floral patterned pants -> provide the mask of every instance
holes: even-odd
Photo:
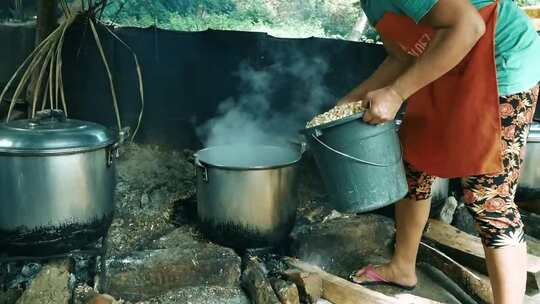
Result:
[[[464,177],[462,181],[464,189],[464,200],[466,205],[476,221],[476,225],[485,246],[495,248],[514,245],[524,242],[523,223],[520,216],[518,208],[514,202],[514,198],[517,187],[522,162],[524,158],[529,126],[532,121],[538,96],[539,87],[536,87],[528,91],[512,95],[500,97],[500,110],[502,131],[503,163],[503,171],[496,174]],[[427,174],[413,169],[410,164],[405,164],[409,189],[408,199],[423,200],[430,198],[432,185],[436,177]]]

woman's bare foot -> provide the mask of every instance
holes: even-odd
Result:
[[[375,272],[375,275],[369,273],[369,271],[362,271],[368,269],[366,268],[360,269],[352,278],[355,282],[359,284],[372,282],[377,281],[376,277],[380,277],[382,279],[387,282],[396,284],[400,286],[409,287],[414,287],[417,283],[417,278],[415,273],[405,270],[399,268],[392,264],[384,264],[382,265],[374,266],[372,272]]]

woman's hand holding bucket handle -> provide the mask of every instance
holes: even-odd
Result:
[[[363,117],[364,122],[371,124],[380,124],[394,120],[404,101],[403,97],[398,92],[393,86],[387,86],[380,89],[372,91],[366,94],[366,97],[364,101],[364,105],[367,109]]]

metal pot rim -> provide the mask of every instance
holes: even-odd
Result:
[[[278,169],[292,166],[296,164],[301,161],[301,157],[296,160],[291,162],[278,165],[270,166],[259,166],[247,167],[231,166],[221,165],[211,164],[207,162],[202,161],[198,160],[198,164],[205,167],[214,168],[232,171],[250,171],[265,170]]]
[[[61,148],[47,149],[27,149],[5,148],[0,148],[0,155],[6,155],[29,156],[44,156],[61,155],[88,152],[99,150],[113,145],[118,141],[114,139],[98,145],[86,147]]]
[[[527,138],[528,143],[540,143],[540,121],[535,119],[531,125],[530,126],[530,130],[529,134],[528,139]]]
[[[195,160],[196,164],[203,167],[207,167],[220,169],[234,171],[246,171],[267,170],[276,169],[293,166],[294,165],[301,161],[303,153],[300,151],[296,152],[297,155],[294,160],[274,165],[245,166],[239,166],[225,165],[214,163],[207,161],[201,160],[199,156],[201,152],[209,151],[217,147],[209,147],[198,151],[195,155]],[[290,152],[295,152],[294,149],[288,148],[283,147],[275,145],[263,145],[266,147],[273,147],[286,149],[292,151]]]

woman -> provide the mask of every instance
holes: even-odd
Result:
[[[409,190],[408,196],[396,204],[396,240],[394,256],[388,264],[374,267],[370,265],[356,272],[351,279],[360,284],[392,284],[412,289],[417,282],[415,266],[419,243],[429,215],[431,186],[435,177],[462,177],[465,194],[464,199],[469,210],[474,216],[483,242],[495,303],[522,303],[526,280],[526,246],[524,242],[523,224],[518,210],[513,201],[525,149],[528,127],[533,117],[540,77],[540,40],[528,18],[512,1],[460,0],[361,0],[364,11],[381,36],[389,55],[373,75],[344,97],[340,103],[363,100],[371,106],[364,116],[365,121],[372,124],[380,124],[394,119],[404,100],[408,100],[407,109],[400,134],[404,152]]]

